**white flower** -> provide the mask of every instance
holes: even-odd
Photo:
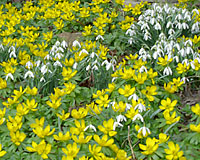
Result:
[[[161,30],[161,25],[157,22],[155,26],[154,25],[155,30]]]
[[[133,118],[132,121],[139,120],[141,120],[141,122],[144,122],[143,118],[140,114],[136,114]]]
[[[41,83],[42,81],[45,82],[47,81],[43,78],[45,77],[42,77],[40,80]]]
[[[11,46],[8,51],[10,53],[9,57],[11,58],[12,57],[16,58],[15,49],[15,47],[13,46]]]
[[[178,56],[174,56],[173,59],[175,59],[178,64],[179,61],[179,57]]]
[[[130,104],[126,103],[126,110],[131,110],[129,109],[133,106]]]
[[[36,66],[36,67],[40,67],[39,66],[41,62],[40,60],[39,60],[35,62]]]
[[[133,38],[130,38],[128,41],[128,42],[131,46],[133,42]]]
[[[116,116],[117,122],[121,122],[125,121],[126,123],[127,120],[125,116],[120,114],[119,116],[118,114],[117,118]]]
[[[86,67],[86,71],[88,71],[90,68],[90,64]]]
[[[62,63],[61,65],[60,61],[57,60],[53,65],[56,66],[58,66],[62,67]]]
[[[149,135],[150,134],[150,130],[146,127],[141,127],[138,131],[139,134],[142,130],[142,133],[144,137],[148,131]]]
[[[103,36],[99,35],[96,37],[96,41],[97,40],[101,39],[104,40]]]
[[[61,45],[65,50],[68,46],[68,45],[66,41],[62,41]]]
[[[95,69],[93,70],[98,70],[98,68],[95,64],[92,68],[92,70]]]
[[[169,66],[165,68],[163,72],[163,75],[168,75],[166,76],[171,75],[172,75],[172,71],[170,67]]]
[[[82,54],[82,53],[86,53],[88,56],[88,52],[84,49],[83,48],[80,52],[79,56],[83,55]]]
[[[149,30],[150,30],[150,29],[147,22],[143,22],[143,25],[141,26],[141,30],[147,30],[145,29]]]
[[[142,66],[139,70],[140,74],[141,73],[145,71],[147,74],[147,70],[145,66]]]
[[[144,35],[144,40],[148,41],[146,40],[151,39],[151,34],[146,30],[144,31],[146,31]]]
[[[94,126],[91,124],[87,126],[86,127],[84,130],[85,131],[89,128],[94,130],[96,133],[96,129],[95,126]]]
[[[114,122],[113,126],[113,130],[115,130],[117,126],[123,127],[123,125],[122,124],[118,122]]]
[[[80,49],[81,47],[80,43],[76,40],[75,40],[72,45],[74,47],[78,46]]]
[[[78,64],[76,61],[73,66],[73,69],[76,69]]]
[[[5,80],[8,80],[6,79],[11,78],[13,81],[14,79],[14,78],[12,74],[10,73],[9,72],[6,76]]]
[[[32,68],[33,66],[32,62],[28,61],[25,66],[29,68],[28,69]]]
[[[168,28],[172,26],[173,28],[173,23],[170,21],[169,20],[166,26],[166,28]]]
[[[60,42],[58,41],[56,41],[55,46],[59,46],[60,44]]]
[[[188,23],[187,25],[184,21],[184,23],[182,23],[183,29],[189,29]]]
[[[97,53],[93,52],[90,54],[90,58],[94,58],[94,57],[96,54]]]
[[[33,72],[29,71],[28,70],[25,74],[24,79],[28,78],[26,77],[33,78],[34,78],[34,76]]]
[[[145,106],[141,103],[140,103],[136,105],[134,109],[136,110],[137,108],[139,111],[140,112],[146,111],[146,110]]]
[[[138,101],[138,97],[135,93],[133,94],[132,95],[128,97],[128,100],[132,99],[136,101],[137,99]]]
[[[48,54],[44,57],[45,60],[49,60],[53,58]]]
[[[63,56],[64,55],[58,52],[55,56],[56,60],[57,58],[60,59],[63,57]]]
[[[0,44],[0,48],[4,51],[4,48],[2,44]]]
[[[44,75],[48,70],[47,66],[45,65],[44,64],[41,68],[41,73]]]
[[[56,50],[59,51],[64,52],[64,51],[62,47],[60,47]]]

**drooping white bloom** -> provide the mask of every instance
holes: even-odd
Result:
[[[76,40],[75,40],[72,45],[74,47],[78,46],[80,49],[81,47],[80,43]]]
[[[40,80],[40,82],[46,82],[46,81],[43,76]]]
[[[149,134],[151,133],[149,129],[146,127],[141,127],[138,131],[139,134],[142,130],[143,137],[144,136],[145,136],[148,131],[148,135]]]
[[[29,71],[26,72],[24,78],[25,80],[28,76],[30,78],[34,78],[34,76],[33,72],[29,70]]]
[[[125,121],[126,123],[127,120],[125,116],[120,114],[119,116],[118,114],[117,118],[116,116],[117,122],[121,122]]]
[[[5,80],[7,81],[8,78],[12,78],[10,79],[14,80],[14,78],[12,74],[10,73],[9,72],[6,76]]]
[[[29,68],[28,69],[32,68],[33,66],[32,62],[28,61],[25,66]]]
[[[141,73],[145,71],[147,74],[147,70],[145,66],[142,66],[139,70],[140,74]]]
[[[163,75],[168,75],[166,76],[171,75],[172,75],[172,71],[170,67],[169,66],[165,68],[163,72]]]
[[[96,133],[96,129],[95,126],[94,126],[91,124],[87,126],[86,127],[84,130],[85,131],[89,129],[91,129],[95,131]]]
[[[55,58],[57,59],[61,59],[64,55],[58,52],[57,54],[56,52]]]
[[[117,129],[115,128],[119,126],[122,127],[124,126],[122,124],[118,122],[114,122],[113,126],[113,130]]]
[[[90,68],[91,67],[90,64],[86,67],[86,71],[88,71]]]
[[[62,67],[62,63],[61,65],[60,61],[57,60],[53,65],[56,66],[58,66]]]
[[[62,41],[61,45],[65,50],[68,46],[68,45],[66,41]]]
[[[0,44],[0,50],[1,48],[3,52],[4,50],[4,48],[2,44]]]
[[[139,111],[140,112],[146,111],[146,110],[145,106],[141,103],[140,103],[136,105],[134,109],[136,110],[137,108]]]
[[[16,58],[15,49],[15,47],[13,46],[11,46],[8,51],[10,53],[9,57],[11,58],[12,57]]]
[[[35,62],[37,68],[38,66],[39,68],[39,66],[41,62],[42,61],[38,60]]]
[[[86,53],[88,56],[88,51],[84,49],[83,48],[80,52],[79,57],[80,55],[81,57],[82,53]]]
[[[45,73],[47,73],[48,69],[46,65],[43,65],[41,68],[41,72],[44,76]]]
[[[56,41],[55,46],[60,46],[60,42],[58,41]]]
[[[78,65],[78,63],[76,61],[73,66],[73,69],[76,69]]]
[[[157,30],[161,30],[161,25],[157,22],[154,27],[156,31]]]
[[[104,40],[103,36],[99,35],[96,37],[96,41],[97,40],[101,39]]]
[[[144,40],[148,41],[146,40],[151,39],[151,34],[146,30],[145,29]]]
[[[132,99],[136,101],[137,99],[138,101],[138,97],[135,93],[128,97],[128,100],[131,100]]]
[[[141,122],[145,122],[144,121],[143,117],[139,114],[137,114],[133,117],[132,121],[134,122],[136,120],[140,120]]]
[[[48,54],[44,57],[45,60],[49,60],[53,58]]]
[[[126,104],[126,110],[128,110],[133,106],[131,104],[127,103]]]

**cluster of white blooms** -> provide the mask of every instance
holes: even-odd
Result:
[[[125,33],[130,35],[130,39],[128,41],[130,44],[135,43],[140,43],[142,42],[132,36],[141,35],[143,39],[144,40],[146,41],[154,39],[156,34],[160,34],[162,32],[167,36],[172,37],[177,36],[184,30],[191,31],[191,33],[194,33],[199,32],[200,28],[200,23],[197,21],[196,23],[192,17],[194,12],[199,13],[197,9],[195,9],[191,12],[186,9],[179,8],[175,7],[176,6],[171,7],[166,4],[162,7],[155,3],[152,7],[151,9],[147,9],[144,13],[144,14],[140,15],[138,19],[139,21],[136,23],[132,24],[130,29],[126,30],[128,31]]]

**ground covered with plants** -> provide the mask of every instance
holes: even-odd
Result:
[[[193,0],[181,0],[176,4],[151,4],[147,2],[142,2],[133,7],[124,4],[124,0],[96,0],[88,1],[82,0],[78,1],[72,0],[39,0],[35,1],[27,1],[23,3],[7,3],[1,0],[0,13],[0,123],[0,159],[20,160],[31,159],[38,160],[42,159],[59,160],[127,160],[158,160],[162,159],[173,160],[197,160],[200,156],[200,93],[199,85],[200,75],[200,11]]]

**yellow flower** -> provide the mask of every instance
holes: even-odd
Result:
[[[75,89],[76,85],[77,84],[73,84],[70,82],[68,83],[64,83],[64,84],[66,88],[64,88],[64,93],[68,95],[69,94]]]
[[[173,111],[175,106],[176,106],[177,102],[177,100],[172,101],[170,100],[172,99],[168,98],[165,100],[161,100],[161,106],[159,106],[160,109],[165,110]]]
[[[190,129],[193,131],[198,132],[196,133],[200,133],[200,123],[196,126],[193,124],[190,125]]]
[[[199,116],[200,116],[200,105],[199,104],[195,104],[197,105],[191,107],[192,112]]]
[[[158,149],[159,145],[157,143],[156,145],[156,140],[154,139],[152,139],[148,137],[146,140],[146,146],[142,144],[139,144],[140,149],[144,150],[144,152],[140,152],[143,154],[146,155],[151,155],[152,154]]]
[[[116,3],[120,5],[124,5],[125,0],[115,0]]]
[[[179,145],[177,143],[175,146],[174,142],[170,141],[168,144],[169,149],[164,149],[166,154],[168,154],[166,157],[167,160],[172,160],[181,159],[183,156],[183,151],[179,151],[180,149]]]
[[[0,109],[0,125],[2,125],[5,120],[4,115],[5,117],[6,109],[7,108],[3,108],[3,110]]]
[[[68,67],[67,69],[64,67],[63,66],[62,76],[65,78],[63,79],[67,81],[76,75],[77,71],[76,69],[73,73],[72,70],[72,69]]]
[[[120,68],[119,73],[122,79],[126,79],[127,80],[132,78],[133,77],[131,76],[135,74],[135,70],[134,70],[131,68],[126,69],[124,66],[123,70],[121,69]]]
[[[91,140],[92,136],[86,136],[88,137],[84,138],[84,133],[82,132],[81,134],[80,132],[79,139],[76,137],[78,136],[72,135],[72,139],[77,143],[81,144],[85,144],[89,142]]]
[[[7,152],[2,150],[2,144],[0,144],[0,157],[3,157]]]
[[[173,58],[171,58],[167,55],[166,54],[164,58],[160,57],[158,59],[159,62],[156,63],[161,65],[164,66],[165,66],[172,62]]]
[[[45,140],[42,140],[38,145],[36,142],[32,141],[32,147],[26,147],[27,150],[31,152],[36,152],[40,155],[42,155],[40,156],[44,159],[48,159],[48,156],[46,156],[50,153],[51,149],[51,144],[46,144]]]
[[[122,95],[125,95],[123,96],[128,97],[132,95],[135,91],[135,87],[131,88],[131,87],[130,83],[129,85],[125,85],[124,89],[120,88],[119,88],[118,92]]]
[[[29,126],[32,128],[36,128],[38,126],[43,127],[45,118],[43,116],[40,120],[36,119],[35,122],[37,123],[33,123]]]
[[[29,110],[25,105],[23,108],[22,104],[18,104],[17,108],[16,109],[17,112],[16,115],[21,116],[26,115],[29,111]]]
[[[66,57],[65,60],[63,63],[64,65],[68,67],[72,67],[74,63],[74,59],[72,57],[68,60]]]
[[[44,38],[42,38],[48,42],[52,39],[53,35],[53,32],[51,31],[52,32],[42,33]]]
[[[92,27],[91,25],[87,25],[89,26],[85,26],[83,30],[86,32],[82,32],[83,37],[84,36],[88,36],[92,34],[92,29],[91,31]]]
[[[73,118],[77,119],[81,119],[87,116],[87,112],[88,113],[87,109],[86,109],[82,107],[83,108],[79,108],[78,111],[75,109],[72,110],[71,115]]]
[[[89,151],[95,159],[97,159],[102,156],[103,153],[100,153],[102,147],[100,146],[97,147],[95,143],[92,147],[91,144],[89,144]]]
[[[39,126],[36,126],[34,130],[33,128],[33,131],[37,136],[41,138],[46,138],[44,137],[49,136],[53,134],[55,130],[55,128],[52,129],[52,131],[50,131],[50,125],[47,125],[44,130],[43,127]]]
[[[118,160],[128,160],[133,159],[131,157],[127,157],[127,153],[123,150],[118,150],[116,157]]]
[[[116,102],[112,107],[112,109],[116,112],[120,112],[121,113],[125,111],[126,107],[126,103],[123,103],[123,101],[121,101],[117,104]]]
[[[0,79],[0,90],[6,88],[7,87],[7,83],[5,79],[4,81],[1,77]]]
[[[28,94],[32,95],[33,96],[37,95],[38,89],[35,87],[34,87],[31,89],[28,85],[26,92]]]
[[[104,90],[107,92],[112,93],[115,88],[115,84],[113,83],[109,83],[108,85],[108,89]]]
[[[62,110],[62,115],[61,115],[57,113],[56,115],[61,119],[64,121],[65,120],[70,116],[70,113],[66,113],[66,115],[64,110]]]
[[[111,101],[107,98],[109,98],[107,94],[104,96],[100,96],[99,99],[96,100],[96,102],[99,106],[100,107],[104,106],[105,108],[108,107],[108,103]]]
[[[14,119],[10,116],[8,116],[9,120],[9,122],[7,119],[7,127],[10,132],[16,132],[18,130],[22,127],[22,117],[17,115],[16,115]]]
[[[81,120],[81,124],[79,121],[75,120],[75,126],[78,128],[72,127],[70,129],[71,134],[75,134],[78,135],[82,132],[84,132],[85,127],[86,129],[85,122],[84,120]]]
[[[154,99],[153,95],[157,95],[156,89],[158,88],[155,86],[147,86],[146,89],[141,91],[148,99],[150,101],[154,101]]]
[[[144,83],[147,79],[147,73],[146,72],[140,73],[140,72],[136,75],[137,74],[133,74],[133,79],[139,84],[144,84]]]
[[[180,116],[179,115],[176,119],[175,117],[176,115],[176,111],[173,112],[172,115],[170,115],[169,110],[165,110],[163,113],[165,120],[166,120],[166,124],[172,124],[180,120]]]
[[[11,140],[11,141],[17,145],[18,147],[22,141],[23,142],[26,137],[25,133],[20,133],[18,130],[15,134],[15,132],[10,132]]]
[[[65,147],[67,148],[62,148],[62,150],[67,156],[68,157],[64,156],[62,158],[62,160],[73,160],[79,152],[80,149],[78,148],[76,143],[72,143],[74,144],[69,144]]]
[[[39,109],[36,109],[36,108],[38,104],[39,103],[35,103],[35,99],[32,99],[30,102],[29,99],[28,100],[27,98],[26,103],[27,104],[23,103],[24,107],[25,107],[29,110],[33,111],[37,111]]]
[[[23,95],[26,91],[27,90],[26,88],[23,92],[22,86],[20,86],[20,90],[18,91],[19,90],[14,90],[13,92],[15,96],[12,97],[16,97],[18,100],[19,96],[20,98],[22,94]]]
[[[98,90],[97,91],[95,95],[93,92],[93,98],[97,98],[104,95],[105,94],[105,90],[103,89],[102,91]]]
[[[168,82],[170,83],[165,84],[167,83],[164,83],[164,88],[167,92],[172,93],[176,92],[178,89],[176,85],[175,86],[173,82]]]
[[[52,23],[55,25],[57,30],[61,30],[64,26],[63,20],[61,19],[56,19],[58,20]]]
[[[103,126],[99,125],[98,128],[98,129],[106,135],[108,134],[110,136],[114,136],[118,133],[115,131],[113,131],[114,121],[112,118],[107,121],[103,121]]]
[[[125,115],[126,117],[132,120],[135,116],[135,114],[136,116],[139,112],[138,108],[136,111],[133,106],[132,108],[131,106],[130,111],[129,109]]]
[[[192,40],[193,43],[196,44],[200,41],[200,36],[196,37],[198,36],[196,34]]]
[[[88,110],[90,114],[94,115],[97,114],[98,115],[99,113],[100,115],[103,109],[102,107],[98,107],[93,101],[92,103],[87,105],[86,103],[87,110]]]
[[[185,61],[184,64],[180,63],[178,63],[178,67],[176,69],[179,74],[181,74],[188,71],[190,67],[190,65],[187,65]]]
[[[184,81],[181,81],[180,77],[176,78],[178,79],[174,78],[173,79],[173,83],[176,87],[180,87],[183,83],[184,85]]]
[[[46,104],[52,108],[57,109],[62,103],[61,102],[61,98],[57,100],[53,99],[50,100],[53,102],[47,101]]]
[[[62,132],[59,132],[57,137],[57,135],[53,135],[54,139],[58,141],[67,141],[71,139],[69,130],[68,133],[67,131],[65,135],[64,136]]]
[[[135,69],[140,69],[143,65],[144,67],[147,62],[142,60],[142,58],[140,59],[135,61],[135,65],[133,65],[134,70]]]
[[[90,16],[89,11],[90,8],[89,7],[87,8],[83,8],[85,7],[81,8],[80,15],[80,17],[85,18]]]
[[[159,136],[159,144],[164,143],[167,141],[168,141],[169,137],[169,135],[167,138],[167,135],[163,133],[160,133]]]
[[[104,135],[101,140],[99,136],[95,134],[93,137],[96,142],[101,146],[110,146],[114,143],[114,139],[109,139],[108,141],[108,135]]]

